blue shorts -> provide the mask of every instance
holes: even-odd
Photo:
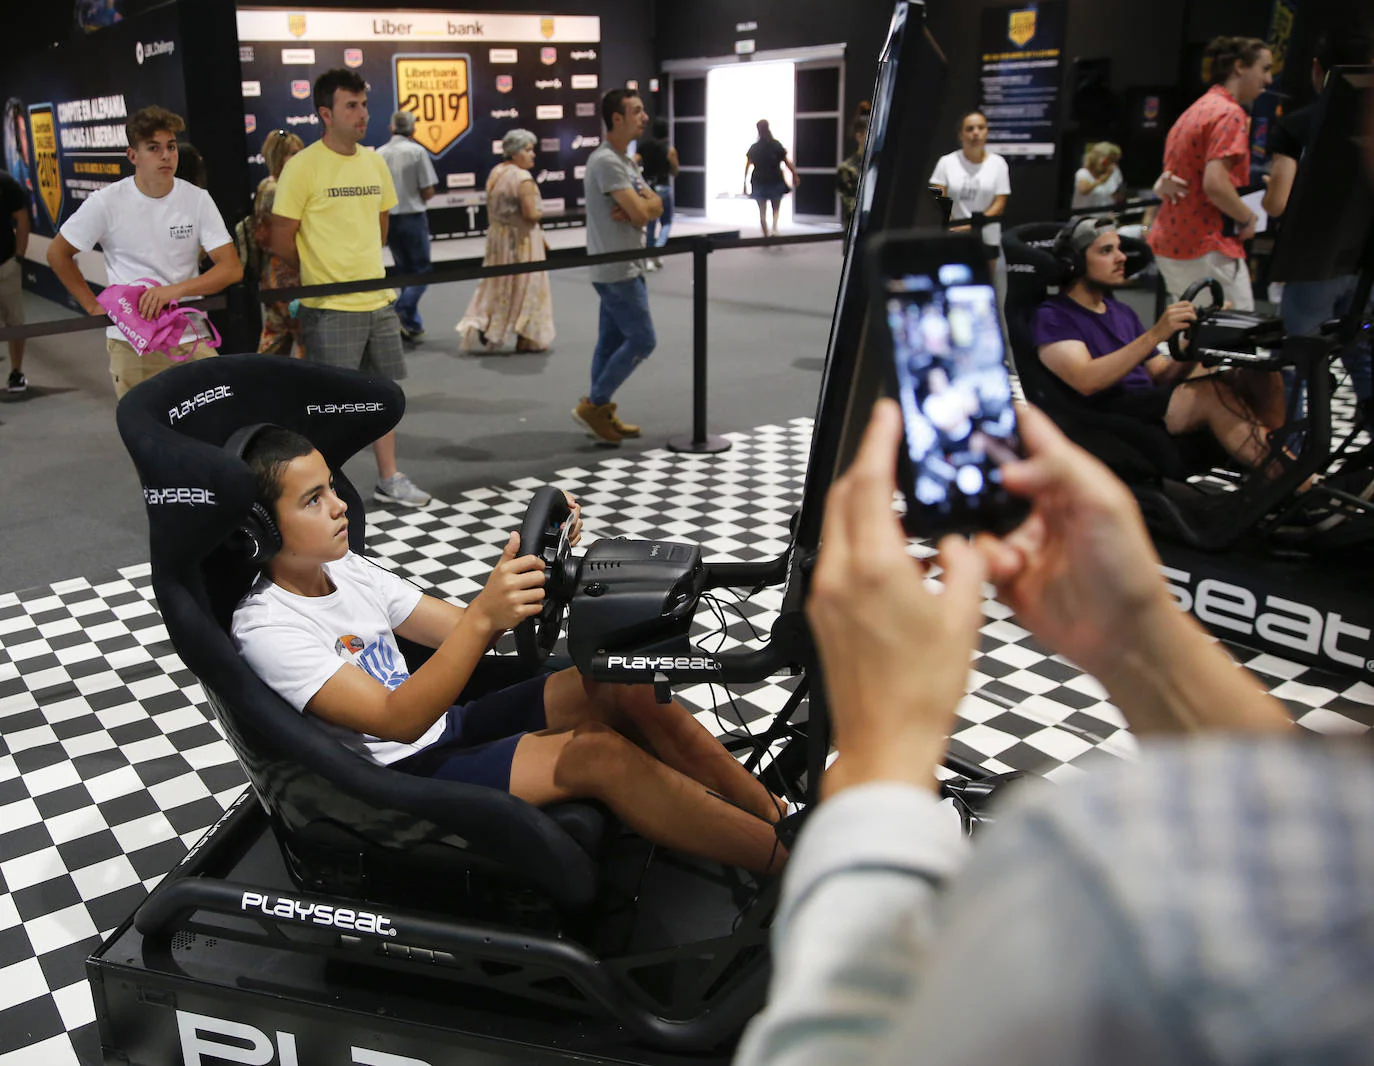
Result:
[[[447,711],[445,728],[438,740],[412,755],[391,764],[391,768],[415,775],[488,787],[508,792],[513,756],[521,736],[547,728],[544,704],[544,687],[548,677],[540,675],[485,695],[465,705],[452,707]]]

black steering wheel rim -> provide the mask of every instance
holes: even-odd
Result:
[[[1224,301],[1224,291],[1220,281],[1211,277],[1205,277],[1192,283],[1180,297],[1180,301],[1193,302],[1205,288],[1212,297],[1211,305],[1197,309],[1197,321],[1191,326],[1170,335],[1167,342],[1171,358],[1179,361],[1193,359],[1182,346],[1185,339],[1191,344],[1193,329],[1222,308]]]
[[[556,644],[568,606],[567,596],[558,580],[571,550],[566,537],[566,522],[571,512],[565,495],[559,487],[546,485],[537,490],[529,503],[520,531],[519,556],[536,555],[544,560],[546,579],[541,612],[521,622],[513,629],[518,656],[533,668],[541,668]]]

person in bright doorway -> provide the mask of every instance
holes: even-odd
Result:
[[[1001,230],[1000,222],[985,220],[998,218],[1004,213],[1011,190],[1008,164],[1003,157],[987,150],[988,122],[985,113],[975,109],[962,116],[959,125],[960,149],[940,157],[929,180],[954,202],[950,217],[955,220],[970,219],[975,226],[981,224],[981,236],[989,263],[995,263],[1000,256]]]
[[[1258,218],[1237,192],[1250,181],[1250,120],[1245,108],[1254,102],[1272,81],[1270,47],[1256,38],[1217,37],[1208,44],[1205,55],[1211,62],[1212,86],[1180,115],[1166,138],[1164,162],[1166,172],[1186,187],[1188,193],[1176,201],[1165,200],[1149,232],[1148,241],[1171,298],[1177,299],[1193,282],[1212,276],[1222,285],[1226,300],[1237,310],[1253,311],[1254,303],[1244,243],[1253,237]]]
[[[398,203],[389,167],[379,153],[362,145],[368,123],[367,84],[354,70],[339,68],[325,72],[314,83],[313,100],[324,129],[323,137],[288,160],[279,178],[271,220],[271,252],[290,263],[298,263],[304,286],[385,278],[381,249],[388,235],[390,209]],[[302,299],[299,315],[307,361],[348,368],[399,380],[407,376],[394,291],[384,289]],[[432,499],[397,468],[394,429],[372,444],[378,472],[374,500],[411,507],[426,507]]]
[[[600,301],[598,338],[592,361],[590,391],[572,411],[573,419],[599,441],[612,444],[641,435],[640,427],[620,420],[612,397],[658,343],[650,313],[642,259],[590,266],[589,272]],[[628,153],[629,144],[641,136],[649,120],[641,98],[635,90],[614,89],[602,98],[601,109],[607,135],[587,161],[584,183],[587,219],[587,253],[593,255],[643,248],[645,226],[663,213],[663,200],[648,186]]]
[[[778,218],[783,197],[796,188],[800,180],[794,165],[785,147],[772,133],[768,120],[762,118],[756,124],[759,139],[747,150],[744,174],[748,195],[758,203],[761,230],[765,238],[778,235]],[[770,233],[766,212],[770,205],[772,210],[772,228]],[[792,177],[790,184],[783,178],[782,169],[784,165]]]
[[[23,325],[25,320],[20,262],[25,258],[30,234],[29,206],[31,201],[28,192],[8,171],[0,170],[0,207],[9,218],[0,221],[0,325],[11,327]],[[14,393],[27,391],[27,380],[23,372],[25,341],[21,338],[7,341],[11,364],[5,390]]]
[[[676,150],[669,142],[669,127],[666,118],[654,118],[651,128],[651,135],[641,138],[638,144],[635,160],[640,166],[645,180],[662,201],[664,206],[661,218],[650,220],[646,228],[646,248],[660,248],[666,244],[673,219],[674,201],[672,182],[679,170],[679,162]],[[656,257],[647,261],[646,266],[649,270],[662,269],[662,259]]]
[[[127,155],[135,174],[93,193],[63,225],[47,251],[48,264],[86,314],[105,314],[75,261],[78,253],[101,246],[109,285],[132,285],[146,278],[161,283],[145,289],[138,303],[138,316],[153,322],[173,302],[217,293],[243,279],[243,269],[229,231],[207,191],[175,176],[179,157],[177,136],[186,126],[181,117],[157,105],[137,110],[126,122]],[[202,341],[201,326],[191,324],[171,352],[137,352],[115,325],[108,328],[106,345],[116,397],[122,397],[129,389],[182,360],[212,357],[217,352]],[[214,265],[204,273],[199,272],[202,250]]]
[[[378,150],[391,172],[398,202],[390,213],[387,244],[392,253],[397,273],[404,276],[432,272],[431,243],[426,204],[435,196],[437,177],[428,151],[414,139],[415,117],[414,112],[399,110],[393,115],[390,124],[391,140]],[[418,305],[427,285],[408,285],[403,288],[395,306],[403,340],[419,341],[425,333]]]

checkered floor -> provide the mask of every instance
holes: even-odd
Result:
[[[0,597],[0,1066],[101,1061],[82,962],[240,792],[245,780],[194,679],[174,654],[154,605],[146,564],[100,580],[77,579]],[[691,539],[703,545],[708,557],[753,560],[783,552],[789,519],[803,483],[812,422],[801,419],[733,436],[734,449],[716,457],[653,452],[558,472],[553,480],[577,494],[586,507],[586,542],[606,535]],[[1021,769],[1063,779],[1101,753],[1130,757],[1135,743],[1098,684],[1040,646],[996,603],[988,600],[981,644],[952,745],[955,752],[995,770]],[[477,592],[538,480],[467,492],[453,503],[403,515],[376,510],[368,520],[369,550],[388,565],[444,595],[465,599]],[[1374,688],[1243,650],[1237,653],[1308,726],[1326,733],[1374,728]],[[738,688],[734,705],[704,684],[677,693],[713,731],[762,728],[784,703],[793,679]],[[779,604],[779,591],[767,590],[725,610],[732,623],[724,634],[704,610],[696,637],[709,648],[737,646],[769,631]]]

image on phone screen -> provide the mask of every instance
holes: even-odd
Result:
[[[992,285],[976,282],[969,264],[943,263],[928,273],[910,273],[886,280],[886,320],[892,336],[898,398],[903,411],[906,451],[913,483],[905,487],[910,502],[928,511],[931,525],[981,523],[1012,504],[1001,484],[1000,464],[1017,457],[1019,450],[1011,386],[1007,370],[995,292]]]

